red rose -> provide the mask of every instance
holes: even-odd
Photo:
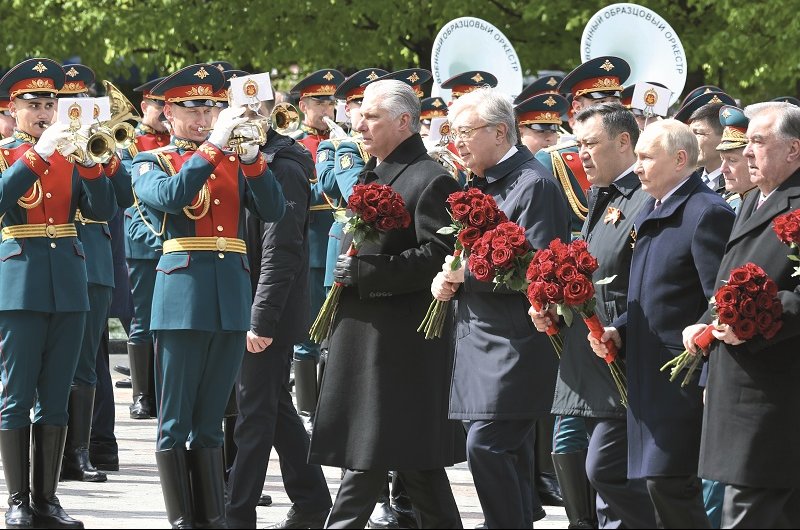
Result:
[[[752,339],[757,334],[757,327],[755,321],[751,319],[739,319],[739,321],[733,324],[732,327],[733,331],[737,338],[744,341]]]
[[[456,220],[462,222],[467,219],[471,210],[469,206],[463,203],[459,203],[452,206],[452,210],[453,216]]]
[[[795,219],[789,219],[786,223],[784,228],[787,236],[787,240],[791,243],[792,242],[797,242],[798,231],[800,233],[800,223]]]
[[[756,314],[756,305],[755,301],[751,298],[746,298],[739,303],[739,307],[740,313],[744,318],[751,319],[755,318]]]
[[[767,332],[771,329],[775,319],[770,312],[762,312],[757,315],[756,320],[758,331],[762,335]]]
[[[727,285],[720,288],[717,292],[715,296],[715,303],[718,308],[734,306],[738,301],[738,290],[733,287]]]
[[[549,243],[548,247],[549,251],[550,249],[554,254],[557,250],[568,247],[558,238],[556,238]]]
[[[484,226],[486,222],[486,217],[482,209],[473,209],[469,214],[468,219],[469,225],[475,227],[480,228]]]
[[[527,292],[528,299],[532,306],[544,307],[549,302],[545,292],[546,283],[542,282],[532,282],[529,286]]]
[[[536,262],[531,262],[528,267],[526,274],[526,280],[529,282],[533,282],[537,281],[540,276],[540,271],[539,266]]]
[[[483,205],[483,199],[474,197],[469,200],[469,205],[471,209],[481,209]]]
[[[574,306],[578,306],[584,304],[594,296],[594,285],[586,278],[582,276],[578,276],[576,279],[567,283],[564,290],[564,301],[567,305]]]
[[[396,223],[394,218],[388,217],[382,217],[377,220],[376,226],[377,230],[385,232],[392,230],[396,228]]]
[[[374,222],[377,218],[378,213],[376,208],[368,205],[364,207],[361,217],[366,223],[370,223]]]
[[[732,270],[729,280],[729,285],[737,286],[742,285],[751,280],[752,276],[749,270],[743,267]]]
[[[554,280],[556,272],[556,266],[554,262],[550,261],[547,261],[539,264],[539,268],[541,277],[550,280]]]
[[[761,290],[759,286],[753,279],[739,286],[739,288],[744,290],[748,295],[753,296],[757,295]]]
[[[580,271],[585,273],[590,274],[594,273],[597,269],[599,265],[597,259],[593,256],[587,251],[583,251],[575,259],[577,267]]]
[[[474,255],[479,258],[486,259],[488,256],[491,250],[490,246],[485,242],[479,239],[473,246],[471,251],[471,255]]]
[[[452,206],[462,201],[466,198],[467,194],[462,191],[457,191],[459,192],[454,192],[449,195],[447,199],[447,203]]]
[[[387,198],[383,198],[378,201],[377,209],[380,215],[387,216],[392,214],[392,202]]]
[[[470,270],[477,280],[487,282],[491,281],[494,277],[493,271],[488,261],[487,260],[477,257],[474,253],[469,256],[468,263]]]
[[[557,278],[563,283],[569,282],[577,278],[579,275],[578,271],[576,267],[570,264],[563,264],[557,268],[556,273]]]
[[[510,243],[506,237],[501,235],[493,237],[491,242],[492,248],[503,248],[510,249],[511,247]]]
[[[407,228],[410,226],[411,222],[411,216],[409,212],[405,210],[403,210],[401,217],[400,215],[399,227],[403,228]]]
[[[518,248],[522,248],[527,249],[528,245],[527,246],[527,241],[524,234],[514,234],[509,236],[508,235],[508,240],[511,246]]]
[[[778,290],[777,284],[771,279],[767,279],[762,286],[762,290],[771,297],[773,298],[777,296]]]
[[[564,300],[564,293],[562,287],[557,283],[551,282],[545,283],[544,291],[548,301],[548,303],[562,303]]]
[[[773,298],[765,292],[760,292],[755,299],[756,305],[759,310],[770,310],[774,303]]]
[[[476,228],[472,227],[468,227],[461,230],[458,235],[458,239],[461,243],[464,248],[471,248],[475,242],[479,240],[481,236],[481,232]]]
[[[371,206],[375,207],[380,199],[380,195],[378,191],[374,189],[369,189],[364,192],[363,198],[364,202]]]
[[[491,256],[491,260],[494,266],[498,268],[506,268],[513,260],[515,256],[513,251],[509,248],[497,248],[492,251]]]
[[[352,211],[358,211],[363,205],[363,200],[361,196],[354,194],[350,196],[348,203],[348,208]]]
[[[718,308],[718,314],[717,318],[720,323],[725,324],[732,325],[738,320],[739,316],[737,310],[732,306],[726,306],[724,307]]]
[[[473,197],[486,195],[479,189],[477,188],[469,188],[466,193],[468,196]]]
[[[555,258],[553,252],[549,249],[541,249],[543,250],[538,250],[534,256],[534,262],[542,263],[550,261]]]

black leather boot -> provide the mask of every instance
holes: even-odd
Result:
[[[133,403],[129,407],[131,419],[147,419],[156,417],[156,412],[154,392],[154,354],[152,342],[140,343],[129,343],[127,345],[130,366]]]
[[[391,507],[401,528],[414,529],[418,528],[417,518],[410,499],[401,479],[397,472],[392,472],[392,482],[390,498],[391,502]]]
[[[31,508],[34,518],[34,527],[39,528],[84,528],[83,523],[68,516],[62,508],[58,499],[55,495],[58,483],[67,432],[67,426],[57,426],[33,424],[32,429],[32,469]]]
[[[309,416],[315,413],[317,402],[317,380],[316,361],[313,359],[294,359],[293,363],[294,367],[295,388],[297,405],[298,412],[303,415]]]
[[[194,516],[190,478],[186,450],[182,448],[174,448],[166,450],[156,451],[155,455],[167,516],[172,528],[193,528],[194,522]]]
[[[533,486],[536,490],[540,501],[543,506],[564,506],[564,501],[551,457],[553,446],[553,434],[555,423],[555,417],[549,414],[536,420],[535,435],[534,456],[535,460],[534,467],[534,482]]]
[[[33,516],[30,506],[30,444],[31,430],[28,426],[20,429],[0,430],[0,447],[6,484],[9,494],[8,502],[9,508],[5,515],[5,523],[7,528],[33,528]]]
[[[191,449],[187,452],[193,501],[195,528],[227,528],[224,496],[225,486],[223,475],[223,457],[222,448],[211,448]]]
[[[569,529],[586,529],[597,528],[596,513],[594,499],[594,493],[587,478],[585,468],[586,464],[587,450],[567,453],[553,453],[552,457],[558,479],[563,493],[565,510],[569,521]]]
[[[388,479],[384,484],[381,494],[377,501],[374,509],[368,520],[368,528],[378,529],[395,528],[400,528],[397,518],[391,508],[389,497]]]
[[[95,390],[94,386],[82,385],[72,385],[69,400],[69,419],[67,436],[61,472],[61,480],[75,480],[87,482],[105,482],[107,478],[106,474],[93,467],[89,455],[89,446]]]

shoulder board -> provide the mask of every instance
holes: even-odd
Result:
[[[2,147],[8,145],[12,143],[17,139],[12,136],[1,140],[0,141],[0,147]]]
[[[138,148],[135,142],[132,142],[130,146],[129,146],[127,150],[129,154],[131,157],[135,157],[139,152]]]
[[[143,153],[156,154],[164,152],[175,151],[177,150],[177,146],[173,144],[169,144],[169,145],[145,151],[140,151]]]
[[[577,147],[579,143],[575,140],[569,140],[569,141],[562,143],[557,144],[543,149],[545,152],[550,153],[566,148]]]

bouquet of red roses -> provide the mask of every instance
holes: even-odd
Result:
[[[572,324],[574,310],[580,314],[593,336],[599,339],[604,334],[604,328],[596,313],[595,284],[601,285],[613,282],[614,276],[592,283],[592,276],[599,266],[597,260],[588,250],[587,242],[580,240],[576,240],[567,245],[558,238],[549,244],[548,248],[536,252],[526,274],[526,278],[530,283],[527,293],[530,305],[539,311],[554,304],[568,326]],[[624,370],[617,358],[618,350],[613,342],[604,343],[610,352],[604,358],[609,368],[613,379],[621,397],[622,404],[627,405],[626,380]],[[558,327],[553,323],[547,330],[557,354],[564,350]]]
[[[525,272],[533,256],[532,249],[526,238],[524,229],[515,223],[507,221],[499,224],[493,229],[486,231],[474,245],[468,259],[468,267],[477,280],[505,286],[514,291],[524,292],[527,286]]]
[[[461,266],[463,258],[468,255],[473,245],[480,239],[484,232],[507,220],[506,216],[499,208],[491,195],[485,194],[476,188],[471,188],[466,191],[461,191],[450,194],[447,200],[452,221],[450,225],[439,229],[437,233],[448,235],[456,235],[455,249],[450,266],[453,271],[458,270]],[[448,302],[433,299],[424,318],[417,331],[425,333],[425,339],[441,338],[447,311]]]
[[[780,300],[777,296],[778,290],[776,283],[770,279],[762,268],[752,263],[748,263],[743,266],[733,269],[726,284],[717,291],[711,301],[712,313],[718,324],[728,324],[738,339],[745,341],[760,335],[769,341],[781,329],[783,308]],[[690,381],[702,358],[701,354],[692,354],[687,350],[662,366],[661,371],[670,370],[670,381],[674,381],[682,370],[688,366],[688,371],[680,386],[686,386]],[[709,325],[695,340],[695,344],[707,355],[714,340],[713,331],[718,328],[714,325]]]
[[[353,239],[347,252],[347,256],[356,256],[361,244],[365,241],[374,241],[378,239],[379,233],[409,226],[411,219],[402,197],[389,186],[374,183],[354,186],[352,193],[348,201],[347,209],[353,214],[349,216],[338,210],[334,215],[337,221],[345,223],[344,233],[353,233]],[[343,287],[342,283],[335,281],[309,332],[312,341],[319,343],[328,335]]]
[[[781,242],[789,246],[793,253],[787,256],[791,261],[800,262],[800,210],[795,210],[786,214],[776,217],[773,221],[773,228]],[[800,276],[800,265],[797,265],[792,276]]]

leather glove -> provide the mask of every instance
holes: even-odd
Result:
[[[334,280],[341,283],[346,286],[354,286],[357,282],[357,261],[351,256],[344,254],[340,254],[337,259],[334,270]]]
[[[257,158],[260,152],[259,145],[253,144],[248,143],[243,146],[245,152],[240,155],[241,162],[247,164],[252,164]]]
[[[63,123],[55,123],[46,128],[33,147],[36,153],[46,160],[54,153],[57,148],[58,144],[68,140],[71,135],[68,125]]]
[[[221,111],[217,119],[213,129],[208,139],[208,141],[223,150],[227,144],[233,130],[237,126],[246,122],[248,119],[240,116],[246,111],[245,107],[228,107]]]

